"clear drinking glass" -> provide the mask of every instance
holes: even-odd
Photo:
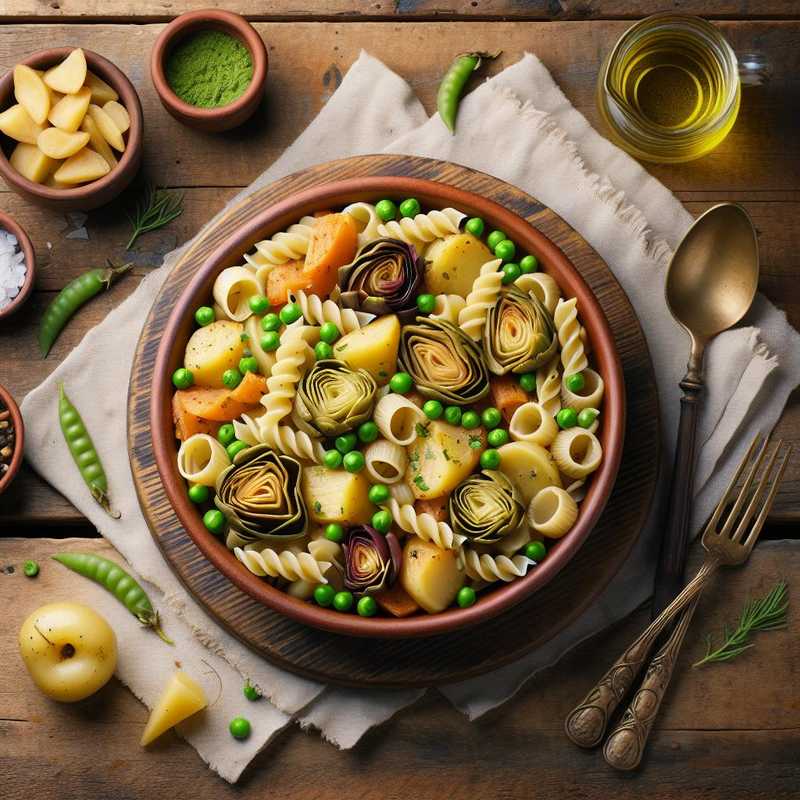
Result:
[[[677,163],[692,160],[709,152],[723,140],[733,126],[739,110],[741,85],[757,85],[768,79],[770,69],[761,54],[748,53],[739,58],[717,28],[701,18],[671,14],[658,14],[637,22],[622,35],[604,61],[600,71],[597,88],[598,107],[616,143],[637,158],[660,163]]]

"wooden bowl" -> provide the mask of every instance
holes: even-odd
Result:
[[[35,253],[30,238],[24,230],[15,220],[0,210],[0,227],[12,234],[17,238],[19,246],[24,254],[27,271],[26,272],[25,281],[18,294],[11,302],[0,310],[0,321],[12,314],[20,308],[28,298],[33,288],[35,277]]]
[[[162,104],[173,117],[187,126],[208,132],[219,132],[231,129],[244,123],[255,111],[263,97],[268,68],[268,54],[262,39],[253,27],[241,16],[235,13],[216,9],[207,9],[189,12],[181,15],[167,25],[158,37],[152,49],[150,62],[151,78]],[[172,49],[187,36],[202,30],[217,30],[235,37],[245,45],[250,53],[253,66],[253,77],[245,92],[228,105],[212,108],[201,108],[185,102],[174,93],[166,77],[165,64]]]
[[[481,622],[506,610],[552,580],[574,555],[596,524],[613,488],[621,458],[625,426],[625,398],[621,364],[607,319],[592,291],[562,251],[527,222],[493,201],[445,184],[415,178],[378,176],[347,179],[313,187],[275,204],[230,234],[197,272],[176,303],[166,325],[156,357],[150,407],[150,428],[156,462],[166,493],[184,529],[207,558],[233,583],[262,603],[302,623],[341,634],[383,638],[400,638],[440,634]],[[177,449],[171,413],[172,373],[182,362],[186,343],[194,328],[193,309],[208,302],[215,278],[222,269],[241,262],[242,255],[258,242],[317,210],[342,207],[356,201],[374,202],[385,197],[415,197],[428,209],[452,207],[485,220],[488,227],[502,229],[525,252],[535,254],[544,270],[553,276],[566,296],[577,297],[582,323],[587,331],[597,369],[605,381],[603,423],[598,434],[605,454],[599,469],[593,474],[576,522],[568,534],[551,544],[547,558],[524,577],[485,592],[472,607],[400,619],[380,617],[364,618],[327,609],[296,599],[248,571],[223,544],[204,527],[198,510],[188,499],[186,485],[176,469]]]
[[[107,204],[121,193],[133,180],[141,162],[143,143],[143,113],[137,92],[127,76],[106,58],[89,50],[84,50],[88,68],[115,89],[130,117],[130,128],[125,134],[126,148],[117,165],[106,175],[90,183],[67,189],[52,188],[27,180],[10,165],[8,158],[14,142],[0,133],[0,173],[12,190],[38,204],[61,211],[90,210]],[[36,69],[46,69],[63,60],[75,48],[63,47],[39,51],[18,62]],[[13,75],[10,69],[0,80],[0,112],[14,103]]]
[[[16,402],[7,389],[0,385],[0,404],[10,411],[10,418],[14,428],[15,438],[13,455],[8,469],[4,475],[0,476],[0,495],[4,492],[13,481],[22,463],[24,448],[24,427],[22,415]]]

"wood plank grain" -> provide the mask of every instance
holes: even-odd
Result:
[[[68,597],[76,575],[49,566],[48,555],[63,548],[115,556],[112,547],[99,540],[0,540],[0,604],[9,611],[0,644],[0,771],[4,777],[3,797],[12,800],[100,797],[158,800],[175,797],[176,786],[190,785],[195,798],[262,798],[266,796],[307,800],[356,797],[366,800],[441,800],[446,785],[449,797],[582,797],[594,800],[693,800],[790,800],[800,784],[800,707],[793,683],[800,654],[800,616],[790,613],[788,630],[760,635],[753,650],[732,663],[694,670],[688,666],[704,653],[703,634],[733,620],[747,597],[763,592],[781,576],[793,581],[800,572],[800,546],[772,541],[758,545],[747,568],[723,573],[705,597],[689,635],[641,770],[625,776],[606,768],[598,751],[579,751],[565,739],[561,726],[565,714],[647,622],[647,609],[585,643],[529,683],[511,703],[470,724],[435,692],[369,735],[355,749],[341,753],[315,735],[292,727],[255,760],[237,787],[230,787],[205,768],[190,747],[170,733],[147,751],[137,745],[147,710],[115,680],[95,698],[76,705],[53,704],[34,689],[17,653],[16,631],[26,612],[56,597]],[[19,565],[32,557],[44,567],[35,582],[22,577]],[[691,565],[699,563],[696,547]]]

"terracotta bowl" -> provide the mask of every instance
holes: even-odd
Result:
[[[4,407],[10,411],[10,418],[14,428],[15,436],[14,449],[9,468],[0,478],[0,495],[4,492],[13,481],[22,463],[24,447],[24,426],[22,416],[18,406],[8,390],[0,384],[0,407]]]
[[[104,57],[89,50],[84,50],[88,68],[115,89],[130,116],[130,128],[124,135],[126,147],[119,160],[118,165],[102,178],[87,184],[68,189],[51,188],[28,180],[21,175],[10,165],[8,159],[15,142],[0,133],[0,173],[11,189],[34,202],[60,211],[89,210],[105,205],[116,197],[128,186],[135,176],[141,162],[143,142],[143,115],[139,98],[133,85],[124,73]],[[64,47],[39,51],[18,62],[36,69],[45,69],[63,60],[74,48]],[[14,103],[13,76],[10,69],[0,80],[0,112]]]
[[[342,180],[308,189],[269,208],[242,227],[234,230],[198,271],[176,303],[163,334],[156,359],[150,409],[152,437],[158,470],[170,501],[185,530],[205,556],[237,586],[262,603],[302,623],[342,634],[382,638],[423,636],[444,633],[485,620],[514,605],[552,580],[574,555],[595,526],[614,486],[622,453],[625,421],[625,401],[622,369],[608,322],[592,291],[562,251],[526,221],[492,201],[444,184],[414,178],[381,176]],[[421,615],[401,619],[382,617],[364,618],[327,609],[296,599],[249,572],[221,542],[204,528],[200,513],[188,498],[186,485],[176,469],[177,448],[171,414],[172,372],[181,365],[185,346],[195,327],[193,309],[208,302],[215,277],[225,267],[240,263],[243,253],[250,250],[256,242],[321,209],[340,208],[355,201],[373,202],[386,197],[415,197],[428,209],[451,207],[484,219],[489,227],[503,229],[522,251],[535,254],[544,270],[554,277],[566,296],[575,296],[593,349],[593,357],[606,387],[599,437],[605,452],[601,467],[593,474],[575,525],[565,537],[551,543],[547,558],[526,576],[481,594],[476,604],[466,609],[453,608],[435,615]]]
[[[173,117],[187,126],[208,132],[220,132],[242,125],[255,111],[263,97],[268,68],[268,55],[263,41],[254,28],[241,16],[235,13],[216,9],[191,11],[178,17],[165,27],[154,44],[150,61],[151,77],[162,104]],[[250,84],[242,95],[229,104],[214,108],[201,108],[184,102],[172,90],[166,78],[165,65],[171,50],[187,36],[203,30],[217,30],[231,35],[240,40],[249,50],[253,66],[253,76]]]
[[[15,220],[0,210],[0,227],[12,234],[17,238],[20,247],[24,254],[27,269],[24,283],[18,294],[11,303],[0,309],[0,321],[17,311],[27,300],[32,290],[35,279],[35,254],[30,238],[21,226]]]

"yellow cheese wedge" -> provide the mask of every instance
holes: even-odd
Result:
[[[110,101],[116,101],[119,97],[118,93],[107,83],[92,72],[87,70],[85,82],[85,86],[89,88],[91,92],[91,102],[100,106]]]
[[[110,147],[99,131],[96,124],[91,117],[86,115],[81,123],[81,130],[89,134],[91,148],[103,157],[112,169],[119,163]]]
[[[36,144],[37,137],[46,127],[36,123],[21,104],[16,104],[0,113],[0,131],[16,141],[31,144]]]
[[[48,118],[52,125],[66,132],[74,132],[79,129],[89,106],[91,95],[91,91],[86,87],[82,87],[77,93],[62,96],[60,100],[51,107]]]
[[[55,159],[66,159],[78,152],[89,142],[89,134],[84,132],[69,133],[58,128],[52,127],[44,130],[37,138],[37,145],[44,154]]]
[[[86,146],[65,161],[54,174],[55,181],[73,185],[95,180],[105,175],[110,171],[110,167],[104,158]]]
[[[82,49],[76,48],[62,62],[46,71],[44,77],[45,84],[54,90],[63,94],[69,94],[76,93],[83,85],[86,79],[87,71],[86,59]]]
[[[125,133],[130,128],[130,118],[126,108],[116,101],[109,101],[103,105],[103,109],[112,120],[121,133]]]
[[[125,144],[121,132],[112,119],[103,109],[94,104],[89,104],[88,113],[97,126],[101,134],[111,146],[119,152],[123,152],[125,148]]]
[[[153,708],[139,743],[145,747],[168,730],[207,706],[208,702],[202,687],[184,672],[179,670],[172,675],[156,704]]]
[[[47,156],[39,150],[37,146],[29,143],[18,143],[12,153],[9,162],[16,171],[29,180],[36,183],[43,183],[59,163]]]
[[[20,64],[15,66],[13,72],[14,90],[17,101],[21,104],[36,123],[42,125],[46,122],[51,103],[49,91],[42,79],[34,70],[25,65]]]

